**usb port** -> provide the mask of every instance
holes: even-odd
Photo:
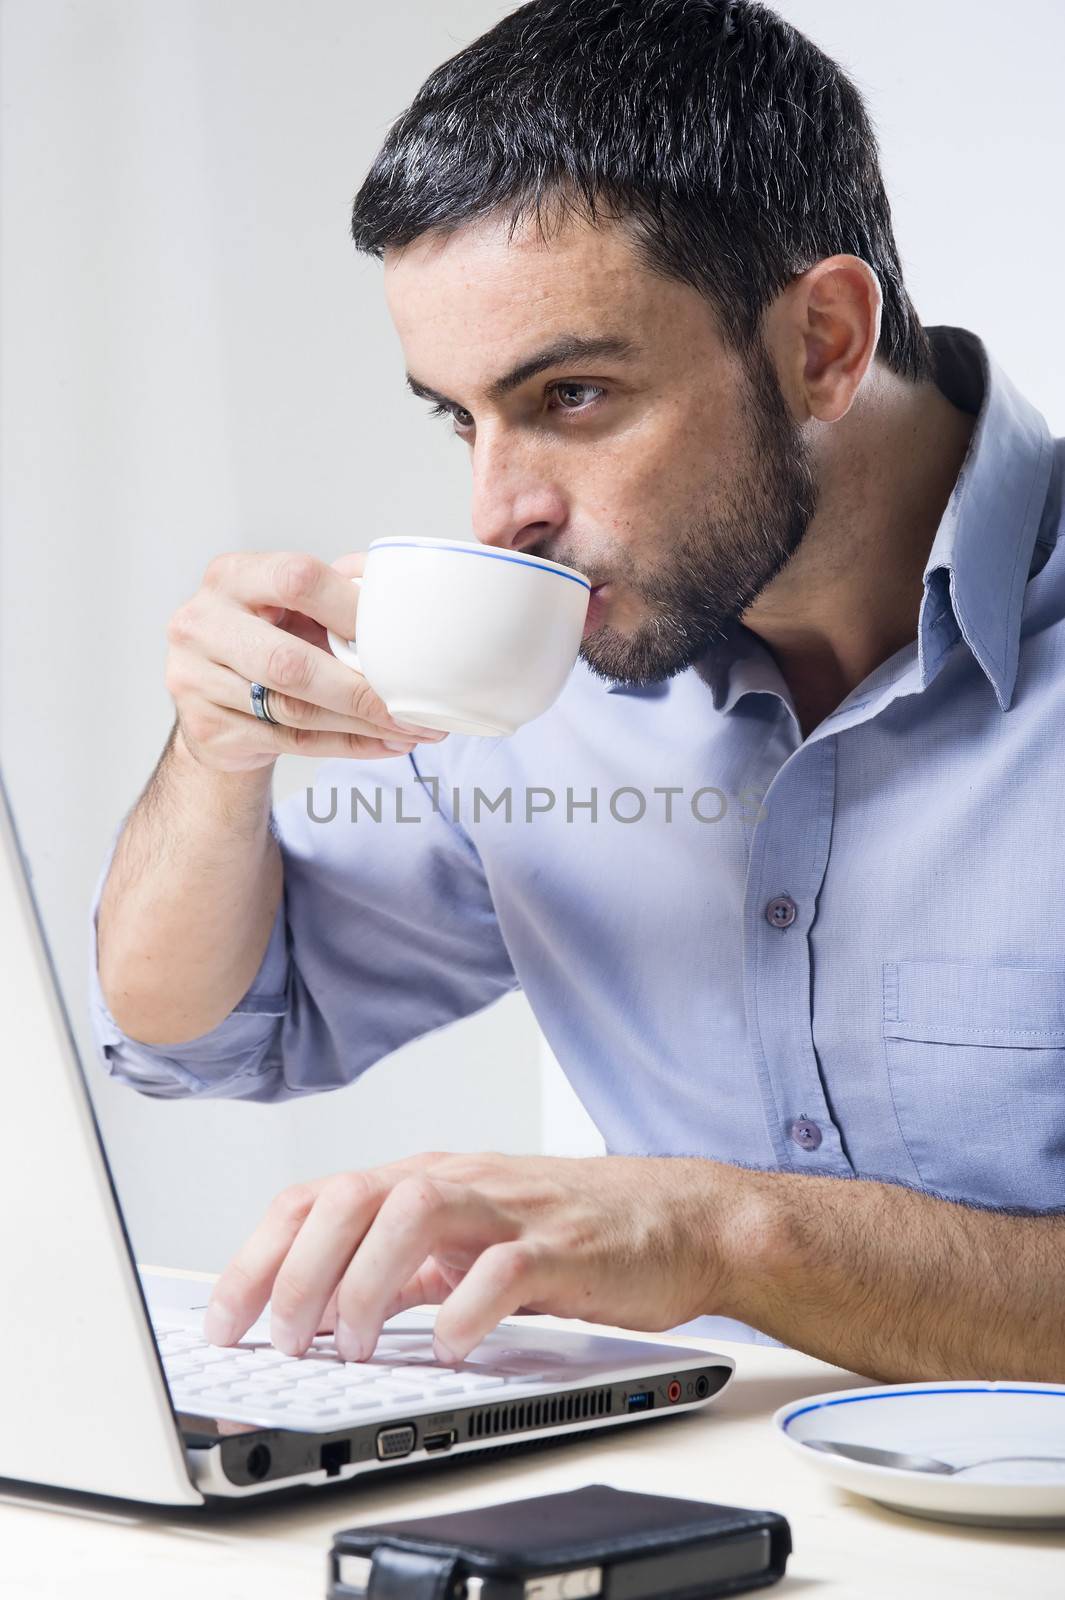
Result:
[[[383,1460],[392,1459],[410,1454],[414,1448],[415,1438],[415,1428],[410,1425],[382,1429],[377,1435],[376,1448],[378,1457]]]
[[[644,1411],[652,1408],[654,1404],[654,1394],[650,1391],[633,1392],[628,1396],[627,1407],[628,1412]]]
[[[457,1436],[455,1430],[448,1430],[424,1436],[423,1447],[427,1453],[443,1452],[450,1449],[454,1445]]]

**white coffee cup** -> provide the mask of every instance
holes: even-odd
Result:
[[[375,539],[369,546],[363,576],[351,580],[360,587],[355,640],[349,643],[330,630],[328,642],[337,658],[365,676],[396,721],[459,733],[493,737],[507,735],[551,707],[577,660],[590,594],[590,581],[572,568],[516,551],[489,548],[480,543],[421,537],[392,536]]]

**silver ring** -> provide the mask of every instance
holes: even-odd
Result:
[[[251,703],[254,715],[260,720],[276,726],[282,725],[270,713],[268,701],[269,689],[258,683],[252,683],[250,687]]]

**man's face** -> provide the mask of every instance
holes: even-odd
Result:
[[[531,223],[508,241],[505,223],[470,224],[444,239],[425,236],[385,255],[385,292],[415,390],[445,401],[455,430],[469,448],[473,473],[473,532],[480,541],[568,564],[590,577],[594,589],[581,653],[593,673],[631,686],[666,679],[697,661],[777,575],[804,536],[817,498],[803,439],[785,404],[768,354],[760,344],[746,362],[722,342],[709,302],[686,285],[657,276],[640,265],[621,225],[593,227],[573,219],[543,242]],[[610,341],[613,353],[564,357],[504,388],[493,385],[562,340]]]

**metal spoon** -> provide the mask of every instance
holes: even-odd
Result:
[[[969,1470],[974,1467],[1005,1462],[1056,1462],[1065,1465],[1065,1456],[1043,1455],[1015,1455],[990,1458],[958,1466],[929,1456],[849,1443],[820,1439],[802,1440],[808,1448],[838,1455],[868,1464],[910,1471],[921,1471],[935,1474],[952,1475]]]

